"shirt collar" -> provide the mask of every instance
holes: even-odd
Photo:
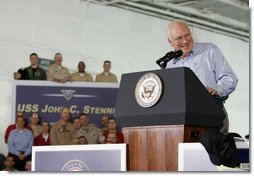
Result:
[[[187,57],[189,57],[191,55],[195,56],[197,51],[197,48],[195,47],[195,43],[193,47],[193,48]],[[179,60],[180,62],[180,58],[178,57],[173,59],[173,64],[176,64]]]
[[[103,74],[106,76],[109,76],[110,74],[110,72],[105,72],[104,70]]]

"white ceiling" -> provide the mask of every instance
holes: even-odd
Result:
[[[238,38],[245,41],[249,41],[249,30],[250,10],[248,6],[250,0],[80,0],[89,3],[93,3],[105,6],[112,6],[152,16],[164,19],[182,19],[186,21],[190,24],[197,27],[207,30]]]

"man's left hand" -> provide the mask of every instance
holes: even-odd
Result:
[[[217,90],[214,89],[210,87],[206,87],[206,88],[210,95],[218,95],[218,94]]]

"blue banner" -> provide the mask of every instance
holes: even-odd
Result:
[[[47,120],[52,123],[60,119],[60,112],[63,107],[69,107],[73,118],[77,117],[81,113],[86,113],[89,115],[90,123],[97,124],[100,128],[100,119],[103,115],[112,116],[114,113],[118,90],[119,85],[112,83],[82,83],[78,82],[61,84],[48,81],[14,81],[14,94],[15,110],[12,112],[20,111],[24,112],[27,119],[30,117],[32,112],[39,112],[42,120]]]

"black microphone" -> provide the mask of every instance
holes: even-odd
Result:
[[[178,51],[173,52],[173,54],[172,54],[161,62],[160,65],[160,67],[164,69],[169,61],[175,58],[182,56],[183,52],[182,50],[178,50]]]
[[[174,51],[171,51],[167,53],[166,52],[165,56],[162,57],[157,60],[156,62],[161,68],[161,62],[163,61],[171,55],[174,54]]]

